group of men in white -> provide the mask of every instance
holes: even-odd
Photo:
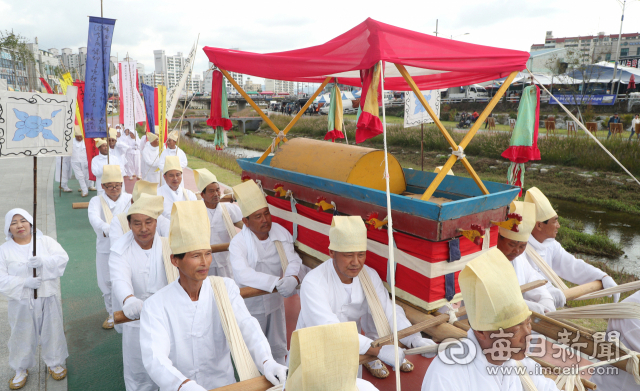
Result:
[[[435,343],[418,332],[400,339],[401,347],[388,344],[372,348],[372,341],[391,332],[394,308],[384,284],[374,269],[366,266],[367,230],[360,216],[334,216],[329,232],[329,259],[310,271],[295,251],[293,236],[273,220],[263,190],[251,179],[232,188],[234,202],[228,202],[215,175],[205,169],[193,170],[199,197],[184,187],[182,175],[187,160],[177,146],[158,156],[158,138],[149,132],[142,147],[141,176],[130,195],[124,191],[123,165],[114,160],[93,166],[101,192],[89,202],[88,216],[96,235],[96,264],[98,285],[103,295],[107,317],[101,327],[121,331],[126,390],[204,391],[235,383],[234,366],[241,381],[262,375],[274,386],[286,384],[286,390],[377,390],[372,384],[361,379],[360,355],[372,357],[365,365],[376,377],[388,376],[387,364],[395,369],[396,355],[402,372],[414,369],[403,348],[423,348],[425,358],[435,356]],[[529,189],[523,202],[514,202],[511,211],[522,216],[518,231],[501,228],[497,246],[468,263],[458,278],[471,328],[467,336],[479,351],[492,347],[501,329],[510,333],[510,347],[522,348],[508,360],[496,360],[489,354],[480,354],[469,364],[448,365],[436,357],[425,375],[422,390],[523,390],[528,380],[539,390],[557,390],[555,383],[534,371],[536,363],[525,357],[527,336],[531,333],[531,310],[544,313],[565,305],[564,293],[550,284],[521,295],[520,285],[542,278],[539,265],[524,251],[528,243],[555,273],[565,280],[579,284],[601,279],[604,287],[616,286],[610,276],[567,253],[555,239],[559,225],[557,213],[538,188]],[[69,257],[55,240],[37,233],[38,256],[30,256],[32,220],[26,210],[14,209],[5,216],[6,243],[0,246],[0,293],[9,297],[10,339],[10,365],[17,373],[10,383],[12,389],[22,388],[27,380],[27,369],[35,364],[36,348],[40,340],[44,360],[55,380],[64,378],[67,353],[59,298],[54,294]],[[284,299],[299,293],[301,309],[288,351]],[[487,366],[526,366],[533,374],[523,380],[514,372],[488,373]],[[637,325],[628,325],[627,346],[638,351]],[[411,326],[400,306],[395,307],[398,330]],[[102,157],[117,149],[117,142],[99,145]],[[266,294],[244,298],[241,293],[251,287]],[[114,312],[123,314],[121,325],[115,325]],[[602,381],[629,382],[620,375]],[[168,139],[178,141],[176,133]]]

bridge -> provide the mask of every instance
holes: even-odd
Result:
[[[268,103],[272,101],[283,102],[295,102],[299,100],[306,101],[307,97],[299,97],[295,95],[283,96],[259,95],[251,95],[251,99],[258,104],[268,105]],[[211,100],[211,96],[197,96],[187,100],[186,96],[179,99],[180,104],[178,107],[185,104],[185,100],[191,101],[191,107],[199,107],[205,109],[210,110]],[[227,96],[227,101],[236,103],[238,107],[238,111],[243,110],[247,105],[247,100],[239,94]]]
[[[243,133],[246,133],[246,130],[257,130],[262,122],[262,118],[258,117],[230,117],[230,121],[237,121],[237,125]],[[194,135],[194,124],[199,123],[206,122],[209,118],[197,117],[185,117],[181,121],[188,123],[189,134]],[[180,118],[175,118],[171,120],[171,123],[176,123],[180,121]]]

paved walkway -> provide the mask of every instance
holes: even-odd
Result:
[[[33,158],[7,158],[0,160],[0,181],[3,185],[0,189],[0,216],[4,225],[4,216],[10,209],[18,207],[26,210],[31,214],[33,210]],[[38,158],[37,208],[36,227],[42,230],[45,235],[57,238],[56,219],[53,197],[54,177],[54,166],[55,158]],[[0,342],[0,384],[0,390],[9,390],[8,382],[16,373],[8,366],[8,348],[6,342],[10,335],[10,330],[7,317],[7,299],[0,296]],[[51,378],[43,361],[39,359],[39,367],[29,368],[29,376],[23,391],[45,390],[62,391],[67,390],[67,379],[56,381]]]

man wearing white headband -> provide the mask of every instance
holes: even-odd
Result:
[[[159,143],[158,136],[148,131],[144,139],[149,141],[143,144],[145,149],[141,149],[141,161],[142,179],[149,182],[158,183],[160,182],[160,176],[161,172],[159,168]]]
[[[15,372],[14,378],[9,381],[10,389],[20,389],[26,384],[28,374],[27,369],[38,366],[36,359],[37,345],[41,344],[41,355],[54,379],[61,380],[66,376],[67,371],[63,366],[68,354],[63,324],[61,304],[59,298],[60,278],[63,274],[69,259],[67,253],[53,238],[43,235],[40,230],[36,230],[36,255],[32,256],[33,246],[33,217],[23,209],[15,208],[6,213],[4,230],[6,242],[0,246],[0,294],[8,298],[8,316],[11,332],[8,342],[9,354],[9,364]],[[35,268],[37,277],[32,277]],[[38,298],[33,298],[36,289]]]
[[[520,215],[522,218],[521,224],[517,225],[517,231],[512,230],[502,227],[499,228],[499,235],[497,247],[505,256],[510,262],[514,268],[519,284],[522,285],[539,280],[547,279],[531,267],[524,253],[532,230],[535,224],[535,206],[532,204],[518,201],[514,201],[512,205],[516,208],[510,212]],[[555,311],[555,305],[553,297],[546,285],[524,293],[524,298],[530,310],[543,314],[550,311]]]
[[[530,358],[526,357],[531,333],[531,312],[523,299],[517,277],[513,268],[500,250],[494,248],[470,261],[459,275],[458,280],[471,328],[467,331],[467,339],[459,340],[458,352],[474,352],[466,355],[460,354],[454,362],[444,362],[439,354],[430,365],[423,380],[422,391],[464,391],[468,390],[497,391],[524,391],[532,388],[524,388],[523,383],[530,379],[538,391],[558,391],[554,381],[543,376],[541,367]],[[525,374],[518,375],[518,365],[525,366]]]
[[[389,326],[393,324],[393,305],[388,293],[376,271],[365,265],[367,249],[367,236],[365,224],[360,216],[334,216],[329,233],[330,244],[329,248],[330,258],[307,274],[301,286],[300,295],[301,308],[296,329],[327,324],[353,321],[363,328],[366,335],[359,334],[359,353],[378,357],[381,361],[393,367],[395,363],[395,348],[392,344],[375,348],[371,347],[372,340],[383,336],[378,334],[372,318],[372,306],[365,294],[363,284],[363,273],[367,274],[364,278],[370,281]],[[418,332],[400,340],[406,347],[421,347],[435,344],[430,339],[424,338]],[[382,378],[389,376],[388,369],[377,359],[369,365],[374,376]],[[411,326],[402,309],[397,305],[396,310],[398,330]],[[404,350],[399,347],[398,354],[403,371],[412,370],[412,365],[404,360]]]
[[[267,202],[262,191],[252,179],[232,188],[242,213],[244,226],[241,232],[232,239],[229,247],[230,257],[234,280],[241,288],[246,286],[270,292],[276,292],[257,297],[245,299],[247,307],[252,316],[256,318],[268,340],[274,357],[277,362],[284,364],[287,353],[287,346],[284,298],[294,295],[300,282],[299,274],[301,269],[302,261],[295,251],[291,234],[283,226],[272,222]]]
[[[95,184],[97,189],[98,195],[104,194],[104,190],[101,185],[102,184],[103,168],[106,164],[113,165],[122,167],[122,163],[117,155],[112,155],[108,156],[109,152],[110,152],[108,143],[104,139],[97,138],[95,141],[95,145],[99,150],[99,154],[92,158],[91,170],[93,174],[96,178]]]
[[[96,190],[92,185],[89,179],[88,165],[85,142],[82,131],[79,125],[75,125],[75,138],[73,142],[71,161],[71,166],[81,188],[82,197],[86,197],[89,190]]]
[[[140,318],[140,314],[145,300],[168,284],[164,261],[169,259],[168,239],[162,239],[157,231],[157,221],[163,210],[163,201],[161,196],[142,194],[129,209],[126,215],[129,231],[112,245],[109,260],[109,265],[114,301],[114,310],[122,309],[127,318],[136,320]],[[134,321],[122,325],[122,348],[125,386],[127,391],[147,391],[157,390],[158,386],[151,380],[143,365],[140,346],[140,322]],[[165,240],[167,245],[163,246]]]
[[[104,183],[101,184],[104,193],[92,198],[89,203],[88,210],[89,221],[93,228],[96,234],[96,264],[98,285],[102,293],[108,317],[101,326],[106,329],[112,329],[114,325],[111,292],[111,282],[109,270],[110,238],[109,239],[110,226],[113,219],[119,214],[127,211],[131,204],[132,196],[123,191],[123,178],[120,167],[115,165],[105,165],[103,169],[104,173],[103,177]]]
[[[536,208],[536,222],[528,243],[558,276],[572,283],[580,285],[601,279],[604,289],[617,286],[613,279],[600,269],[591,265],[567,252],[560,243],[555,240],[560,226],[558,219],[558,215],[545,195],[538,189],[534,187],[528,190],[525,196],[525,202],[533,203]],[[556,307],[563,307],[567,300],[560,289],[550,289],[556,303]],[[534,269],[544,274],[531,258],[527,255],[529,261]],[[614,294],[614,302],[619,302],[620,294]]]
[[[287,367],[274,362],[268,343],[257,322],[248,312],[237,285],[230,278],[208,277],[208,270],[212,260],[209,239],[209,222],[204,204],[199,201],[180,201],[172,206],[170,244],[172,252],[171,262],[178,270],[179,277],[144,301],[140,322],[140,344],[143,363],[150,377],[161,390],[203,391],[225,386],[236,382],[229,349],[244,344],[249,352],[233,357],[237,368],[243,368],[248,364],[252,365],[274,385],[282,384],[285,380]],[[223,329],[223,322],[235,331],[238,338],[226,338],[229,329]]]
[[[236,227],[242,229],[243,227],[241,209],[234,203],[221,203],[220,201],[222,194],[221,188],[216,177],[208,170],[204,168],[193,170],[198,189],[207,209],[211,230],[210,245],[229,244],[231,240],[230,229],[235,230]],[[233,273],[229,259],[229,251],[218,252],[213,254],[213,260],[210,270],[210,275],[233,278]],[[232,223],[232,226],[228,226],[228,222]]]
[[[171,156],[177,156],[179,159],[180,165],[183,170],[187,167],[188,161],[185,153],[177,145],[178,140],[180,135],[178,131],[174,130],[168,134],[168,137],[166,143],[166,147],[160,156],[160,162],[159,166],[161,170],[164,170],[165,161],[166,157]],[[163,182],[164,185],[164,178],[162,178]]]
[[[158,195],[165,197],[164,198],[164,209],[163,216],[169,219],[171,215],[172,206],[174,202],[183,201],[194,201],[198,199],[193,192],[185,188],[183,184],[182,174],[182,170],[178,156],[170,156],[166,158],[163,170],[163,177],[166,183],[158,188]]]

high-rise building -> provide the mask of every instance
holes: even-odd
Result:
[[[265,79],[265,91],[268,91],[276,93],[288,93],[291,95],[295,95],[295,82],[269,79]]]
[[[164,50],[154,50],[154,57],[155,73],[163,76],[164,80],[163,84],[169,89],[173,88],[179,83],[186,60],[182,53],[180,52],[173,56],[167,56]]]
[[[243,87],[246,92],[261,92],[261,84],[255,82],[249,77],[248,76]]]
[[[60,66],[60,61],[57,56],[50,52],[38,48],[38,40],[36,37],[34,43],[25,44],[32,53],[35,61],[33,63],[26,65],[18,59],[14,51],[6,49],[0,49],[0,79],[6,82],[6,86],[16,91],[24,91],[41,90],[43,87],[39,80],[40,77],[44,78],[53,89],[59,84],[56,73],[56,69]]]

